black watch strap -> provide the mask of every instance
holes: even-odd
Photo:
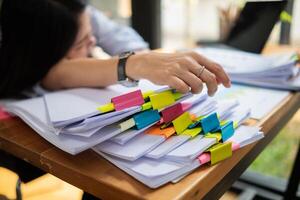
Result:
[[[128,58],[132,55],[134,55],[134,52],[130,51],[129,52],[125,52],[119,55],[118,67],[117,71],[118,69],[118,81],[123,81],[127,80],[126,69],[126,63]]]

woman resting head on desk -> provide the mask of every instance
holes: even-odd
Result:
[[[0,72],[1,76],[0,87],[0,97],[8,97],[13,96],[39,83],[45,88],[51,90],[80,87],[104,87],[115,83],[127,77],[131,80],[147,79],[156,84],[167,85],[183,93],[190,91],[197,94],[202,90],[203,84],[207,85],[209,95],[213,95],[217,89],[217,85],[221,83],[226,87],[230,87],[230,80],[221,66],[193,52],[177,53],[159,53],[148,51],[131,55],[121,61],[119,57],[102,60],[89,57],[91,50],[94,46],[96,41],[92,33],[88,7],[83,0],[2,0],[0,15],[0,24],[2,35],[0,51]]]

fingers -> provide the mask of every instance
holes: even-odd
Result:
[[[190,53],[186,53],[194,59],[200,64],[205,66],[208,70],[214,74],[215,74],[216,78],[220,84],[221,82],[225,87],[229,87],[231,86],[231,82],[228,75],[227,74],[222,67],[218,64],[203,56],[195,52],[188,52]]]
[[[217,80],[215,75],[209,71],[205,69],[204,70],[201,74],[200,77],[203,81],[204,82],[206,83],[208,91],[208,95],[211,96],[213,96],[216,92],[218,88],[218,85]]]
[[[190,87],[182,80],[179,78],[175,76],[171,76],[168,80],[167,83],[171,88],[175,89],[179,92],[184,94],[190,91]]]
[[[207,86],[208,91],[208,95],[213,96],[217,90],[218,86],[218,82],[216,76],[202,66],[198,64],[195,60],[187,58],[183,59],[182,59],[178,62],[182,65],[186,65],[184,66],[191,72],[185,72],[184,75],[178,77],[185,81],[192,88],[192,92],[197,92],[202,90],[202,86],[204,81],[205,82]]]

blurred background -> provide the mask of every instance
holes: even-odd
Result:
[[[222,39],[230,22],[224,22],[224,13],[230,13],[232,20],[238,12],[243,6],[246,1],[234,0],[91,0],[90,3],[105,13],[105,15],[121,24],[137,27],[139,32],[143,35],[145,40],[149,42],[152,48],[177,49],[185,49],[192,48],[196,46],[197,41],[210,41]],[[294,117],[278,135],[258,157],[243,175],[245,179],[254,179],[258,182],[264,182],[273,186],[280,190],[284,190],[291,171],[296,154],[300,137],[300,111]],[[24,199],[81,199],[82,191],[48,174],[47,175],[34,181],[31,185],[23,186]],[[278,22],[273,29],[268,41],[267,45],[288,44],[300,48],[300,0],[294,0],[291,8],[289,12],[281,15],[281,22]],[[225,194],[221,199],[238,199],[238,191],[232,190]],[[0,174],[4,175],[13,182],[17,179],[16,175],[9,172],[4,169],[0,169]],[[8,183],[0,180],[0,194],[2,189],[7,192]],[[12,197],[16,192],[13,186],[9,191]],[[149,2],[156,2],[154,7],[148,6]],[[137,9],[138,6],[144,6],[144,10]],[[150,18],[151,23],[146,25]],[[53,183],[49,188],[49,182]],[[140,16],[143,19],[137,20]],[[137,14],[132,12],[137,10]]]

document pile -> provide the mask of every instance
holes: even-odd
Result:
[[[211,48],[197,48],[196,51],[201,54],[222,65],[229,74],[233,82],[264,87],[287,90],[291,90],[300,91],[300,81],[299,68],[296,64],[299,59],[297,54],[293,53],[285,54],[276,54],[264,56],[257,54],[234,50]]]
[[[6,104],[5,109],[21,118],[39,134],[48,141],[62,150],[74,155],[87,149],[91,148],[118,167],[151,188],[156,188],[166,183],[174,181],[206,163],[215,164],[231,156],[233,151],[262,138],[263,134],[258,127],[250,127],[241,125],[250,116],[250,109],[240,107],[238,100],[223,100],[217,101],[202,93],[197,95],[187,94],[183,95],[166,87],[154,85],[147,81],[142,80],[137,88],[127,88],[120,85],[116,85],[103,89],[94,89],[80,88],[48,93],[43,96],[26,100],[17,101]]]

